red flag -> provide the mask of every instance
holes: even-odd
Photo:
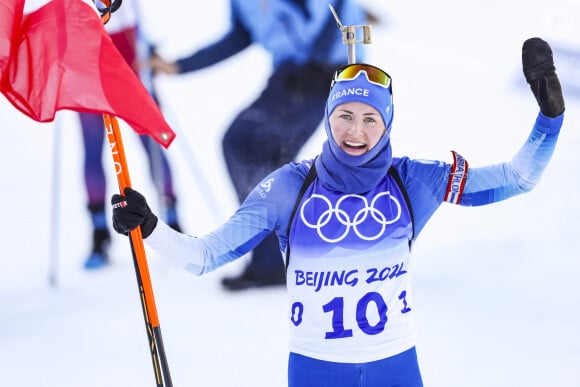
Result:
[[[57,110],[67,109],[71,110],[112,115],[124,119],[137,133],[150,135],[161,145],[168,147],[176,136],[168,125],[158,107],[137,76],[114,46],[95,10],[81,0],[53,0],[31,13],[24,13],[24,0],[0,0],[0,90],[15,107],[35,120],[42,122],[52,121]]]

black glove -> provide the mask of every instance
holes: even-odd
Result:
[[[113,209],[113,227],[117,233],[128,235],[129,232],[140,225],[143,239],[148,237],[157,225],[158,218],[151,211],[143,195],[136,191],[130,188],[125,188],[125,197],[118,194],[113,195],[111,201]]]
[[[553,58],[552,51],[548,43],[539,38],[530,38],[524,42],[522,49],[522,56],[523,70],[526,80],[530,86],[533,93],[543,114],[549,117],[555,117],[563,113],[565,108],[560,82],[556,74]]]

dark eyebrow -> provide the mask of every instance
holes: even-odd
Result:
[[[373,112],[368,112],[370,113],[364,113],[363,116],[376,115],[381,115]],[[339,109],[340,111],[351,114],[354,114],[354,112],[344,109]]]

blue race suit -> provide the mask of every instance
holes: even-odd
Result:
[[[295,203],[313,160],[287,164],[270,174],[258,184],[234,215],[222,226],[210,234],[197,238],[174,232],[161,221],[146,241],[147,245],[175,261],[180,267],[200,275],[241,257],[273,231],[277,234],[280,244],[279,262],[288,252],[288,291],[290,302],[288,312],[290,331],[289,384],[293,387],[316,386],[422,386],[415,350],[414,307],[409,279],[411,267],[410,245],[420,234],[426,223],[444,201],[466,206],[480,206],[500,201],[529,191],[536,186],[554,151],[564,116],[549,118],[539,113],[529,137],[510,162],[467,169],[467,163],[458,156],[452,164],[440,161],[414,160],[406,157],[394,158],[391,168],[396,170],[400,184],[387,172],[376,188],[362,195],[343,194],[325,189],[317,177],[305,192],[295,213]]]

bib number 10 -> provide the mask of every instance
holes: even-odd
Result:
[[[381,294],[376,292],[370,292],[361,297],[357,303],[356,310],[356,321],[359,329],[364,333],[368,335],[375,335],[383,332],[388,319],[387,314],[388,308],[386,303]],[[332,331],[325,333],[325,339],[336,339],[352,337],[353,333],[352,329],[345,328],[344,323],[344,297],[336,297],[322,307],[323,311],[332,315]],[[303,304],[298,302],[293,304],[292,309],[292,322],[297,326],[302,322]],[[367,314],[369,307],[371,303],[374,304],[378,312],[378,320],[374,325],[370,323]],[[403,305],[400,313],[407,313],[412,310],[408,305],[406,299],[406,291],[402,291],[398,297],[401,301]]]

